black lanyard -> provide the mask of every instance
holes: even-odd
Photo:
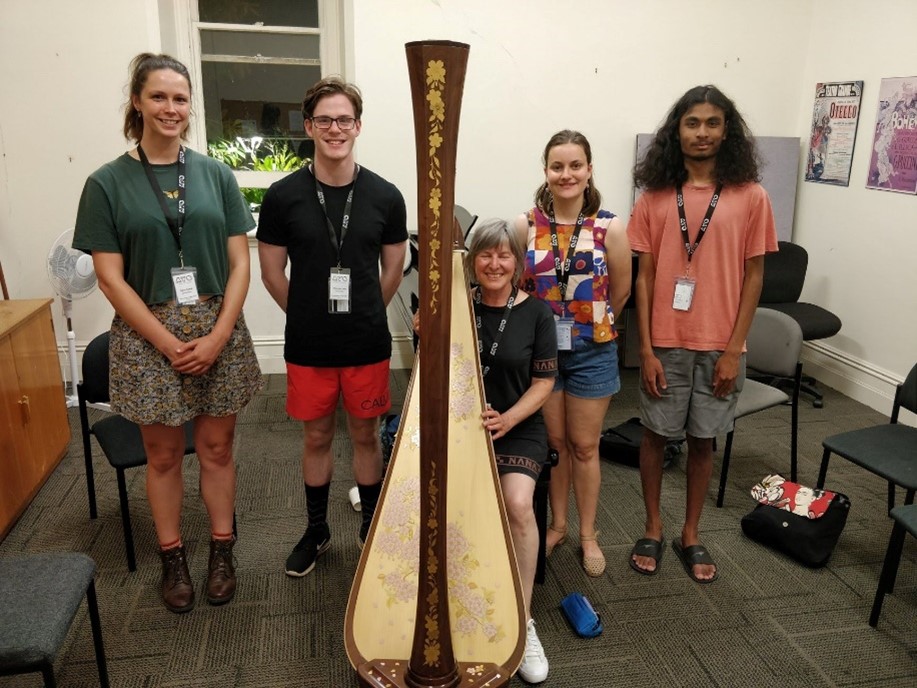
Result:
[[[689,264],[691,260],[706,232],[716,207],[723,187],[722,182],[716,187],[694,243],[692,247],[689,239],[688,230],[684,207],[684,199],[681,185],[676,187],[676,196],[680,227],[683,240],[687,253]]]
[[[509,316],[516,300],[518,292],[518,288],[514,286],[507,302],[503,316],[501,320],[495,337],[487,354],[490,361],[495,360],[497,350],[505,330]],[[479,287],[474,297],[475,323],[477,335],[478,350],[483,362],[484,353],[483,350],[483,343],[481,338],[482,328],[482,317],[479,311],[479,306],[481,303],[481,292]],[[482,366],[482,378],[486,376],[490,369],[490,363]]]
[[[570,273],[570,269],[572,261],[578,241],[579,235],[583,226],[585,218],[581,211],[579,215],[567,251],[567,256],[563,263],[561,262],[558,237],[556,226],[556,221],[552,210],[552,212],[549,218],[550,230],[551,244],[554,256],[555,271],[562,303],[565,299],[566,291]]]
[[[355,165],[354,174],[351,184],[351,188],[346,199],[342,221],[341,230],[339,240],[333,225],[328,215],[324,192],[323,188],[314,173],[313,167],[310,165],[309,169],[313,176],[315,183],[318,200],[324,215],[331,242],[336,251],[337,257],[337,267],[341,268],[341,249],[348,229],[354,191],[355,183],[360,170],[359,165]]]
[[[168,226],[176,242],[181,267],[184,267],[181,240],[181,235],[185,219],[186,201],[186,169],[184,148],[180,145],[178,156],[178,195],[177,218],[172,218],[162,190],[149,161],[141,146],[139,144],[137,149],[140,160],[143,166],[151,187],[159,203]]]

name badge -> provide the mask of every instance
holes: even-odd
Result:
[[[171,276],[173,287],[173,294],[175,302],[180,305],[187,305],[196,304],[199,300],[199,295],[196,283],[196,267],[171,268]]]
[[[683,277],[675,279],[675,288],[673,302],[673,310],[686,311],[690,310],[692,304],[696,283],[694,279],[687,277]]]
[[[329,279],[329,313],[345,314],[351,312],[351,285],[350,268],[331,268]]]
[[[568,351],[572,350],[572,333],[573,321],[566,319],[561,319],[556,321],[556,328],[558,351]]]

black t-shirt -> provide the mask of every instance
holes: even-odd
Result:
[[[330,269],[337,264],[337,251],[330,239],[324,214],[318,201],[314,177],[306,167],[273,184],[266,193],[261,209],[257,237],[260,242],[287,247],[290,264],[290,278],[284,352],[285,360],[296,365],[326,367],[367,365],[390,358],[392,347],[379,276],[379,259],[383,244],[396,244],[407,240],[406,211],[403,197],[396,187],[362,166],[353,186],[354,193],[348,229],[341,248],[341,266],[350,269],[351,287],[351,313],[331,315],[328,308],[328,285]],[[330,220],[339,235],[348,186],[335,188],[323,184]]]
[[[474,307],[476,315],[481,315],[481,329],[477,332],[482,344],[482,367],[491,366],[484,380],[485,400],[498,412],[504,412],[513,406],[529,388],[533,377],[554,378],[557,373],[557,350],[555,321],[549,307],[541,300],[530,297],[513,307],[497,349],[495,358],[490,356],[489,352],[505,312],[505,307],[494,307],[476,303]],[[545,431],[541,412],[537,411],[514,427],[503,440],[515,437],[528,437],[544,441]]]

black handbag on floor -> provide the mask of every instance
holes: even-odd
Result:
[[[603,431],[600,438],[599,451],[600,457],[620,464],[632,467],[639,467],[639,452],[643,434],[643,427],[639,417],[632,417],[626,421]],[[675,460],[682,450],[683,439],[669,439],[666,444],[663,467],[667,467]]]
[[[749,538],[784,553],[804,565],[815,568],[824,566],[829,559],[845,525],[850,508],[850,500],[846,495],[836,492],[825,493],[787,482],[789,498],[785,497],[781,487],[784,482],[779,476],[769,476],[761,483],[776,486],[778,498],[768,503],[761,503],[741,520],[742,530]],[[795,511],[808,512],[805,516],[788,509],[796,504],[796,492],[792,489],[808,492],[809,496],[829,500],[825,509],[817,511],[817,515],[803,505]],[[756,496],[758,485],[751,493]],[[789,500],[793,505],[784,504]],[[779,481],[771,480],[779,477]]]

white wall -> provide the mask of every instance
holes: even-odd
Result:
[[[878,5],[860,0],[834,1],[820,0],[814,3],[813,20],[809,28],[807,60],[800,66],[804,87],[799,99],[796,132],[805,137],[811,124],[814,85],[819,81],[865,80],[849,188],[802,182],[798,192],[794,240],[809,250],[809,265],[803,298],[828,308],[839,316],[844,324],[838,336],[810,345],[805,358],[807,367],[821,380],[882,411],[889,412],[894,384],[901,381],[917,360],[917,196],[865,189],[866,177],[872,148],[879,87],[882,77],[917,77],[917,56],[912,39],[898,40],[899,30],[911,26],[900,35],[912,35],[912,27],[917,26],[917,3],[912,0],[887,0]]]
[[[482,216],[514,216],[530,206],[532,193],[542,178],[540,155],[548,136],[564,126],[582,130],[593,143],[596,180],[607,207],[627,218],[631,204],[631,171],[635,133],[654,129],[674,100],[691,85],[713,82],[735,99],[756,135],[807,137],[816,81],[865,79],[863,111],[849,189],[799,183],[795,240],[810,249],[810,265],[805,296],[837,312],[845,323],[841,334],[808,350],[806,363],[832,385],[887,412],[893,383],[902,379],[915,359],[917,280],[912,266],[917,244],[917,198],[863,189],[880,77],[917,74],[917,55],[899,28],[917,24],[917,2],[890,0],[878,6],[865,0],[697,0],[691,4],[661,0],[528,0],[345,0],[347,75],[362,87],[366,102],[358,155],[361,162],[395,182],[406,196],[410,224],[416,216],[413,120],[403,43],[414,40],[449,39],[471,44],[462,111],[456,189],[456,201]],[[50,242],[72,222],[83,181],[91,171],[126,148],[120,132],[128,60],[140,50],[172,49],[171,37],[161,38],[158,0],[3,0],[0,9],[0,256],[14,299],[52,295],[43,267]],[[261,287],[256,261],[246,313],[265,371],[281,370],[282,316]],[[112,311],[98,292],[74,305],[79,346],[108,326]],[[407,324],[393,311],[393,334],[402,353],[410,340]],[[58,316],[57,339],[64,342],[64,327]]]
[[[139,50],[149,47],[151,35],[156,33],[145,0],[111,0],[76,3],[63,0],[8,0],[0,4],[0,244],[0,256],[11,298],[52,297],[44,261],[53,240],[74,222],[77,201],[85,178],[90,172],[125,149],[120,112],[129,61]],[[75,318],[84,326],[85,339],[107,328],[112,312],[99,292],[74,305]],[[58,314],[55,325],[58,341],[65,341],[65,329]]]

